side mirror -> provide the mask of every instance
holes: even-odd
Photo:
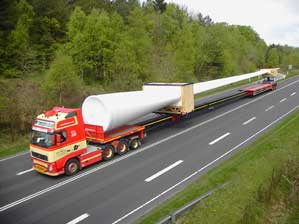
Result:
[[[60,145],[61,141],[61,135],[60,134],[56,134],[56,139],[57,145]]]
[[[51,139],[52,146],[54,146],[56,141],[55,140],[55,136],[53,135]]]

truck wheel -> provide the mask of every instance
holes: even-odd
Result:
[[[71,159],[65,164],[64,171],[65,169],[65,174],[69,176],[73,175],[77,173],[79,171],[80,167],[79,163],[77,159]]]
[[[129,147],[128,141],[125,139],[121,139],[118,144],[117,147],[117,153],[118,155],[122,155],[126,153],[128,151]]]
[[[108,144],[108,146],[107,144],[103,150],[102,155],[103,160],[106,161],[111,160],[114,156],[114,147],[110,144]]]
[[[136,139],[132,139],[130,143],[130,149],[134,150],[138,149],[141,145],[141,141],[137,138]]]

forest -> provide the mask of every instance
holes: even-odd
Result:
[[[11,142],[15,142],[30,131],[30,127],[35,116],[39,113],[55,105],[70,107],[79,107],[86,96],[100,93],[140,89],[143,83],[152,81],[175,82],[195,82],[249,72],[266,67],[279,67],[283,68],[290,64],[298,67],[299,57],[299,49],[295,47],[272,44],[268,46],[255,30],[248,26],[232,25],[225,23],[216,23],[207,15],[203,15],[199,12],[195,15],[189,12],[185,8],[172,3],[167,3],[163,0],[149,0],[141,2],[137,0],[17,0],[2,0],[0,7],[0,120],[1,131],[0,139],[7,139]]]

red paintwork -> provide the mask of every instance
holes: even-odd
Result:
[[[76,119],[73,117],[71,118],[69,118],[64,120],[57,123],[57,128],[63,128],[63,127],[72,125],[76,123]]]
[[[263,92],[276,89],[277,85],[278,84],[274,82],[272,83],[266,83],[256,84],[252,86],[242,89],[239,91],[245,92],[248,94],[246,95],[253,96]]]
[[[88,154],[82,155],[80,158],[80,167],[83,168],[89,165],[93,164],[102,160],[102,152],[101,150],[98,150],[94,151]]]
[[[86,139],[90,141],[103,144],[114,141],[115,140],[119,140],[119,139],[130,135],[137,134],[142,139],[144,136],[143,132],[145,128],[144,126],[129,125],[125,125],[115,129],[109,131],[105,133],[102,127],[100,126],[85,124],[85,127]]]
[[[39,159],[31,157],[33,158],[31,158],[33,166],[33,167],[40,172],[44,174],[46,174],[52,176],[57,176],[64,173],[64,169],[60,170],[57,169],[55,161],[54,163],[49,163]],[[41,162],[47,165],[46,166],[46,167],[41,165],[37,163],[39,160],[40,163]],[[49,170],[49,166],[52,165],[52,171]],[[37,161],[36,163],[35,161],[36,161]]]
[[[102,144],[111,143],[114,147],[116,149],[120,139],[132,135],[138,135],[141,140],[145,137],[144,131],[145,127],[143,126],[126,125],[107,132],[104,132],[102,127],[93,125],[85,124],[82,117],[81,109],[71,109],[58,107],[54,107],[53,109],[44,113],[46,117],[54,116],[60,112],[64,113],[68,113],[75,112],[77,116],[75,116],[61,120],[57,123],[55,129],[48,129],[44,127],[40,127],[35,125],[32,127],[40,128],[52,133],[57,132],[65,131],[67,134],[67,140],[64,142],[48,148],[44,148],[33,145],[32,146],[40,149],[46,151],[57,151],[63,147],[87,140],[95,143]],[[64,167],[68,160],[73,158],[77,158],[80,163],[80,167],[82,168],[100,161],[102,160],[102,150],[100,150],[101,146],[99,144],[99,150],[97,150],[87,153],[87,148],[80,149],[75,151],[52,163],[53,168],[52,172],[48,170],[50,163],[32,157],[32,161],[37,160],[41,161],[49,166],[47,167],[43,167],[43,173],[54,176],[59,175],[65,173]],[[37,166],[36,165],[33,161],[33,166]]]

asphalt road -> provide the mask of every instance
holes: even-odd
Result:
[[[274,127],[278,122],[299,107],[299,77],[295,77],[280,83],[278,89],[252,98],[244,98],[196,113],[189,117],[172,124],[166,124],[148,132],[148,136],[144,141],[142,148],[108,162],[96,164],[83,170],[73,177],[48,177],[31,170],[31,163],[28,152],[14,157],[0,160],[0,223],[69,223],[131,223],[153,207],[171,196],[212,167],[231,156],[235,152],[243,148],[261,134]],[[202,99],[202,101],[208,101],[233,93],[236,89]]]

